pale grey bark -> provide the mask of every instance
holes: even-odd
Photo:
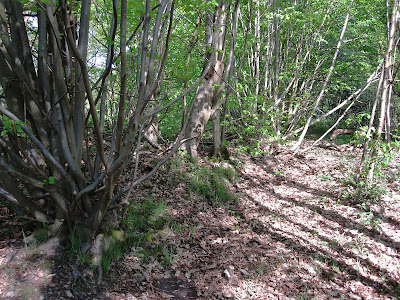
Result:
[[[383,72],[383,78],[381,94],[380,99],[380,110],[378,126],[376,130],[376,139],[373,146],[370,156],[371,161],[368,167],[367,183],[371,183],[373,180],[377,157],[381,148],[382,135],[384,127],[387,114],[387,106],[390,101],[391,91],[393,87],[393,70],[394,58],[393,60],[395,41],[395,36],[398,22],[400,18],[399,4],[398,1],[394,0],[392,5],[393,5],[388,39],[388,43],[387,50],[385,56],[385,60]]]
[[[127,57],[126,53],[127,33],[127,0],[121,0],[121,9],[120,32],[120,56],[121,60],[120,73],[120,81],[121,85],[120,90],[120,94],[118,108],[117,124],[116,135],[116,156],[118,157],[121,151],[122,143],[123,126],[125,109],[125,105],[127,97]]]
[[[274,58],[274,67],[273,90],[273,99],[278,112],[274,118],[273,116],[273,122],[276,136],[280,136],[280,123],[279,110],[277,102],[278,102],[279,84],[280,62],[280,37],[278,24],[277,13],[277,9],[276,0],[273,0],[273,26],[275,35],[274,38],[274,49],[275,53]]]
[[[185,148],[189,155],[193,157],[198,157],[197,148],[200,139],[210,118],[215,114],[218,114],[214,117],[213,134],[213,154],[216,155],[220,152],[221,144],[220,109],[223,102],[222,93],[227,83],[234,61],[234,53],[236,41],[238,17],[239,13],[239,1],[235,1],[234,11],[232,15],[232,25],[230,39],[230,48],[228,52],[228,57],[225,67],[224,58],[226,39],[225,30],[221,29],[226,26],[225,21],[227,12],[223,0],[215,13],[215,29],[212,28],[211,17],[210,11],[207,15],[206,48],[210,54],[209,61],[212,67],[197,90],[193,101],[194,103],[193,110],[189,117],[189,122],[185,134]],[[215,50],[222,53],[214,55]],[[211,53],[210,47],[213,49]]]
[[[255,10],[255,22],[254,26],[255,42],[254,61],[255,73],[254,79],[256,84],[255,89],[255,95],[259,97],[260,87],[260,56],[261,48],[260,17],[260,2],[261,1],[257,0],[255,2],[256,9]],[[257,107],[257,101],[255,101],[255,107]]]
[[[75,98],[73,104],[74,123],[73,123],[75,138],[75,149],[73,149],[75,156],[76,161],[79,163],[82,159],[83,142],[84,120],[85,89],[82,77],[81,69],[79,65],[76,65],[75,68]],[[91,0],[81,0],[81,10],[79,26],[79,36],[77,49],[82,57],[82,60],[87,61],[87,52],[89,36],[89,25],[91,6]]]
[[[274,106],[275,107],[281,103],[286,97],[288,93],[293,86],[297,81],[301,72],[303,69],[308,60],[312,50],[314,49],[317,40],[323,28],[324,28],[327,17],[330,15],[332,6],[334,2],[333,0],[332,0],[326,11],[324,15],[324,17],[320,25],[314,35],[309,46],[308,45],[306,53],[304,56],[301,61],[301,62],[289,84],[288,84],[283,92],[277,101],[275,101]],[[305,47],[301,46],[300,46],[301,50]],[[299,54],[303,53],[300,50]],[[299,56],[297,56],[296,59],[299,59]],[[303,41],[304,44],[307,41]]]
[[[335,53],[333,57],[331,66],[326,77],[318,97],[315,102],[314,107],[307,120],[303,130],[298,140],[295,144],[291,149],[293,151],[297,151],[302,143],[307,132],[314,114],[317,110],[324,95],[327,86],[334,69],[336,62],[341,46],[343,42],[345,32],[346,32],[352,6],[354,0],[352,0],[350,4],[342,30],[339,40],[337,44]]]
[[[105,69],[101,77],[101,84],[100,91],[97,99],[96,104],[100,98],[100,111],[99,122],[100,132],[104,133],[105,126],[106,108],[106,102],[108,95],[108,78],[110,74],[113,61],[114,57],[114,51],[115,37],[117,28],[118,14],[119,0],[113,0],[113,12],[110,30],[108,37],[110,42],[107,48],[107,56],[106,60]],[[98,172],[100,164],[100,156],[97,150],[96,157],[94,164],[93,177],[96,181],[98,178]]]
[[[369,147],[369,143],[370,143],[372,139],[373,125],[375,120],[376,112],[381,93],[382,88],[385,74],[384,73],[384,66],[382,66],[382,69],[380,79],[378,84],[376,93],[373,105],[371,110],[370,119],[367,131],[365,135],[365,140],[363,146],[363,153],[360,161],[359,174],[364,174],[363,170],[366,158],[367,158]]]
[[[189,122],[185,134],[185,139],[188,139],[185,143],[185,148],[189,155],[193,157],[198,157],[197,145],[208,121],[212,115],[212,102],[214,95],[214,87],[220,84],[223,74],[224,66],[222,61],[218,59],[220,54],[216,51],[223,51],[220,47],[224,44],[221,41],[224,35],[221,29],[224,24],[223,21],[227,12],[223,11],[224,3],[220,3],[214,15],[211,11],[206,12],[206,50],[207,58],[211,65],[210,69],[202,81],[201,85],[197,89],[194,99],[192,100],[194,103],[193,110],[189,117]],[[215,28],[213,28],[213,19],[215,19]]]
[[[311,126],[325,119],[333,114],[346,105],[351,101],[353,102],[360,98],[361,95],[369,88],[372,83],[376,82],[379,78],[379,74],[381,66],[379,66],[375,72],[369,77],[362,87],[336,106],[327,112],[313,120],[310,124],[310,126]],[[288,130],[288,134],[284,135],[282,139],[286,140],[292,136],[300,132],[305,128],[301,127],[296,130]]]
[[[97,81],[89,76],[87,61],[90,39],[90,28],[93,24],[90,15],[91,0],[84,0],[76,10],[69,10],[66,0],[38,2],[38,44],[29,39],[23,16],[23,3],[15,0],[0,0],[0,68],[0,83],[5,100],[0,103],[0,124],[2,131],[0,138],[0,195],[21,206],[35,218],[48,222],[63,218],[70,231],[79,226],[86,234],[86,241],[89,246],[107,213],[111,202],[119,200],[122,195],[129,190],[115,191],[117,180],[132,157],[132,150],[141,148],[141,139],[136,139],[139,129],[144,127],[146,120],[174,103],[193,90],[208,73],[210,65],[206,67],[207,72],[173,101],[162,108],[158,102],[150,107],[149,101],[157,102],[157,95],[168,53],[168,46],[174,22],[173,13],[175,0],[162,0],[156,7],[151,8],[151,0],[146,0],[146,12],[131,36],[141,32],[141,40],[134,46],[128,47],[127,0],[122,0],[120,8],[117,0],[112,2],[113,8],[108,41],[115,42],[118,16],[121,22],[120,47],[121,65],[116,61],[113,43],[106,46],[107,60],[103,71]],[[120,101],[115,110],[106,112],[105,106],[109,96],[113,97],[111,89],[107,91],[107,80],[110,75],[115,77],[111,72],[114,63],[121,67],[112,72],[119,72],[118,82]],[[130,86],[127,81],[129,67],[128,52],[138,49],[137,80],[137,94],[131,93],[131,102],[126,101]],[[133,181],[141,182],[153,174],[179,147],[184,132],[180,132],[171,150],[150,173]],[[116,125],[117,139],[105,142],[104,125],[106,118],[117,120]],[[47,195],[44,204],[35,205],[31,196],[37,191]],[[8,181],[16,179],[26,188],[27,196]],[[84,134],[87,129],[93,130],[96,139],[85,140]],[[91,192],[99,188],[103,190],[102,198],[92,197]],[[90,153],[89,146],[96,147],[95,152]],[[101,100],[99,114],[96,103]],[[101,81],[101,91],[95,90]],[[88,114],[92,119],[92,123],[88,122]],[[36,58],[32,49],[39,53]]]

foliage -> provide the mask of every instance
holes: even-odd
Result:
[[[71,255],[76,256],[74,255],[79,255],[81,252],[83,241],[83,233],[82,231],[77,229],[77,230],[69,234],[69,251]]]
[[[354,175],[342,180],[342,182],[346,187],[342,193],[341,198],[347,202],[351,203],[355,205],[363,205],[361,206],[369,205],[367,206],[380,202],[381,198],[385,191],[380,185],[376,183],[370,184],[371,185],[366,184],[364,180],[359,180],[358,176],[354,176]]]
[[[127,1],[125,6],[113,7],[113,2],[78,1],[70,5],[64,1],[10,1],[8,7],[0,6],[0,13],[4,18],[0,43],[5,46],[0,61],[2,72],[0,79],[0,186],[30,214],[39,220],[53,222],[60,218],[70,235],[73,252],[81,251],[82,238],[93,241],[111,205],[116,205],[127,192],[143,178],[119,178],[129,176],[132,164],[139,163],[144,131],[153,113],[158,117],[160,139],[167,150],[162,152],[166,161],[178,147],[191,106],[196,103],[196,86],[192,86],[202,74],[211,50],[205,42],[207,13],[216,13],[222,1]],[[311,113],[329,70],[350,1],[317,0],[306,4],[300,1],[280,1],[275,7],[268,1],[240,1],[240,20],[235,41],[232,26],[234,1],[227,1],[226,50],[218,50],[218,57],[235,56],[235,66],[225,82],[214,85],[212,89],[225,85],[220,97],[228,101],[221,109],[225,138],[239,141],[239,150],[255,156],[263,155],[262,143],[265,138],[295,135]],[[386,8],[380,1],[354,1],[349,26],[324,98],[312,118],[316,118],[329,111],[359,88],[380,63],[386,44]],[[220,205],[235,200],[228,190],[229,182],[234,179],[230,169],[217,166],[212,169],[187,160],[181,162],[181,155],[170,164],[170,168],[188,168],[190,174],[180,173],[188,179],[190,191],[213,205]],[[356,101],[349,119],[338,126],[356,128],[355,143],[372,145],[373,133],[367,137],[367,124],[374,95],[370,93]],[[341,110],[310,127],[309,135],[321,135],[332,125],[340,114]],[[379,144],[379,167],[384,167],[391,158],[395,144]],[[123,225],[143,229],[159,226],[138,217]],[[207,135],[216,134],[209,123],[204,125]],[[366,196],[369,192],[361,186],[357,198]],[[32,201],[37,194],[46,194],[42,201]],[[340,137],[337,143],[347,143],[349,139]],[[85,19],[85,9],[90,10],[90,17]],[[398,99],[394,98],[393,107],[399,107]],[[14,190],[14,182],[18,182],[19,192]],[[137,208],[151,213],[152,208]],[[235,44],[233,54],[228,48]],[[198,85],[206,81],[205,75]],[[123,251],[116,246],[114,252]]]
[[[310,135],[315,135],[319,136],[323,134],[329,129],[332,124],[332,121],[328,119],[326,119],[322,121],[317,123],[314,125],[310,126],[308,133]]]
[[[249,154],[253,156],[262,156],[264,153],[264,151],[261,146],[262,146],[263,142],[260,140],[255,140],[257,141],[251,140],[247,140],[239,139],[238,141],[237,139],[236,152],[238,153],[242,153]]]
[[[189,185],[189,191],[199,196],[211,205],[215,206],[219,206],[227,204],[233,201],[235,201],[235,197],[232,193],[229,188],[229,181],[235,180],[236,174],[233,168],[229,167],[216,166],[211,169],[205,166],[197,166],[192,168],[188,183]]]
[[[24,123],[21,121],[16,121],[12,120],[6,116],[2,115],[0,115],[0,136],[4,136],[7,134],[12,134],[15,136],[26,138],[27,136],[24,132],[21,126]]]
[[[400,146],[400,142],[396,141],[393,141],[388,143],[380,142],[379,148],[380,150],[372,162],[372,158],[366,158],[365,163],[359,175],[358,172],[354,172],[353,175],[342,181],[346,187],[342,194],[342,197],[353,204],[358,205],[366,211],[370,205],[377,203],[381,200],[382,195],[386,193],[386,190],[381,186],[382,181],[389,179],[384,172],[390,162],[394,157],[394,152],[398,150]],[[373,170],[374,174],[372,182],[368,177],[370,176],[370,166],[373,161],[376,167]],[[376,141],[370,143],[367,147],[375,147]],[[359,133],[355,135],[364,139],[365,139],[365,135],[359,134]]]
[[[133,249],[136,251],[135,255],[142,258],[146,263],[151,259],[158,259],[161,265],[169,266],[173,262],[175,255],[175,250],[171,244],[164,244],[159,241],[164,230],[171,227],[171,221],[166,212],[166,207],[163,201],[158,202],[150,197],[142,203],[134,203],[127,207],[125,212],[125,216],[122,222],[122,227],[124,234],[123,240],[116,238],[112,239],[108,248],[102,256],[101,261],[101,265],[104,272],[108,271],[112,263],[116,261],[125,254]],[[112,236],[112,232],[108,234]]]
[[[354,140],[354,137],[351,135],[341,135],[336,138],[335,142],[337,145],[352,144]]]

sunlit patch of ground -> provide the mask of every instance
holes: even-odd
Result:
[[[385,186],[389,193],[367,213],[355,205],[343,204],[340,193],[343,189],[342,179],[350,175],[351,168],[359,158],[359,151],[345,153],[319,148],[313,152],[297,156],[284,151],[274,156],[247,159],[242,169],[241,180],[235,186],[236,193],[241,196],[238,204],[216,209],[197,204],[181,203],[183,207],[192,207],[191,217],[182,221],[190,228],[195,220],[201,229],[184,241],[190,246],[183,250],[173,268],[196,285],[201,297],[223,297],[239,299],[309,298],[382,299],[397,298],[399,291],[400,273],[399,200],[396,193],[391,193],[391,186]],[[232,278],[225,274],[230,267],[233,271]]]
[[[19,241],[3,241],[0,251],[0,299],[46,299],[41,290],[43,286],[50,284],[51,280],[54,275],[51,271],[53,267],[53,261],[48,258],[53,255],[56,247],[58,247],[58,242],[55,238],[40,246],[23,244]]]

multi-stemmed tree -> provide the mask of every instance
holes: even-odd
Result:
[[[101,4],[86,0],[80,2],[54,1],[23,2],[15,0],[0,0],[0,79],[1,85],[0,120],[0,194],[10,201],[25,209],[27,213],[39,221],[63,225],[70,232],[81,230],[88,247],[111,209],[126,203],[133,187],[154,173],[178,147],[186,126],[187,120],[164,158],[159,161],[149,173],[142,177],[137,177],[137,166],[141,145],[152,118],[193,90],[207,74],[211,64],[207,64],[202,76],[180,92],[176,98],[167,103],[158,98],[174,23],[175,0],[161,0],[152,7],[150,1],[139,1],[115,0]],[[129,184],[116,190],[117,180],[123,174],[130,177]],[[95,21],[99,15],[104,17],[100,25]],[[135,165],[131,172],[127,172],[127,166]]]
[[[378,65],[384,31],[384,7],[366,5],[371,1],[342,1],[322,0],[307,2],[294,0],[282,1],[268,0],[246,1],[180,1],[172,0],[146,1],[108,0],[103,2],[54,0],[36,1],[0,0],[0,196],[23,208],[34,219],[67,228],[69,232],[81,230],[89,246],[105,218],[117,208],[130,202],[132,189],[149,177],[172,155],[182,141],[189,155],[197,156],[197,146],[209,120],[213,121],[213,154],[218,156],[221,146],[220,119],[227,117],[227,127],[233,134],[261,138],[268,133],[289,138],[303,129],[303,138],[309,127],[324,118],[341,113],[334,126],[352,109],[357,113],[367,105],[353,104],[376,77],[364,82]],[[159,161],[150,172],[142,177],[137,176],[141,142],[147,140],[156,146],[149,133],[157,128],[158,119],[162,128],[167,123],[178,125],[169,137],[172,143]],[[384,97],[390,100],[393,63],[387,63],[381,89]],[[386,112],[381,109],[379,128],[383,131],[384,119],[391,119],[390,108],[396,103],[384,101],[380,103]],[[125,185],[117,185],[120,176],[129,176]]]

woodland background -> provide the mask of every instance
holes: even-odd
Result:
[[[362,212],[372,213],[369,226],[375,226],[373,208],[383,198],[382,177],[396,179],[387,172],[396,160],[399,144],[398,50],[399,42],[399,2],[338,0],[298,1],[255,0],[251,1],[202,1],[170,0],[151,1],[105,0],[60,1],[0,0],[0,196],[7,215],[39,224],[47,239],[56,235],[78,257],[97,266],[97,279],[102,280],[106,252],[113,247],[128,249],[134,243],[140,244],[144,236],[151,245],[154,240],[145,231],[157,226],[157,217],[149,223],[137,223],[129,217],[150,217],[161,202],[142,198],[148,184],[156,195],[172,177],[183,175],[186,189],[200,195],[213,207],[231,202],[230,191],[225,189],[237,175],[246,182],[246,167],[251,160],[287,155],[313,163],[308,153],[318,156],[317,166],[321,163],[317,148],[342,152],[334,161],[351,156],[351,169],[345,171],[346,179],[333,198],[346,200]],[[271,169],[277,184],[288,183],[289,170]],[[399,288],[393,283],[390,288],[379,288],[387,294]],[[181,183],[178,179],[170,188],[177,194]],[[264,176],[259,169],[253,179],[258,182]],[[229,268],[222,269],[224,276],[229,277]],[[234,216],[237,210],[229,208]]]

